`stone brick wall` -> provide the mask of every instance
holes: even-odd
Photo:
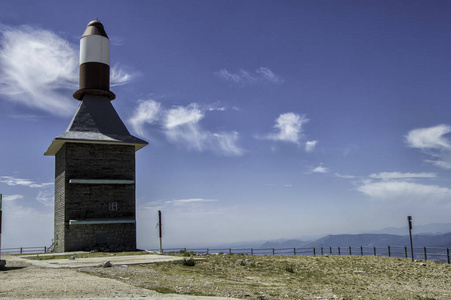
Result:
[[[90,250],[96,248],[117,251],[127,251],[136,249],[136,228],[135,224],[98,224],[94,225],[73,225],[69,226],[66,232],[65,251]],[[105,240],[98,240],[99,236],[103,236],[104,234]]]
[[[65,194],[66,180],[65,175],[66,153],[66,145],[64,145],[59,152],[55,155],[55,194],[54,199],[55,203],[54,208],[54,250],[57,252],[65,252],[65,226],[66,228],[65,219]]]
[[[108,244],[125,244],[136,248],[136,224],[70,225],[69,220],[129,219],[135,220],[135,184],[81,184],[69,183],[69,179],[112,179],[135,180],[135,146],[123,145],[91,144],[83,143],[66,143],[56,155],[55,172],[55,251],[60,252],[67,251],[84,250],[97,244],[99,234],[105,238]],[[117,210],[109,211],[109,202],[117,202]]]

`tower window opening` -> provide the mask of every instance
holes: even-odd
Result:
[[[117,211],[117,202],[109,202],[109,211]]]

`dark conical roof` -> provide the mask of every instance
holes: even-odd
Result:
[[[82,101],[66,132],[55,138],[44,155],[55,155],[66,142],[113,144],[131,145],[135,146],[135,152],[148,144],[147,142],[132,135],[129,132],[112,105],[109,99],[105,96],[87,95],[84,96]]]
[[[108,38],[103,25],[100,21],[96,20],[89,22],[86,29],[82,37],[84,36],[91,35],[99,35]]]

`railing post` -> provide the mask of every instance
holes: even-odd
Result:
[[[352,248],[353,247],[349,246],[349,254],[351,257],[352,253]]]
[[[403,247],[405,248],[405,258],[408,258],[407,250],[407,246]]]
[[[316,256],[316,248],[314,246],[313,251],[313,255]]]
[[[22,246],[20,249],[20,254],[24,253],[23,252]]]
[[[275,255],[275,249],[274,248],[272,249],[273,255]]]
[[[293,255],[296,255],[296,248],[293,248]]]
[[[253,255],[253,248],[251,248],[251,255]]]
[[[44,253],[48,252],[47,251],[47,247],[45,245],[44,249]]]
[[[447,261],[449,265],[450,263],[450,252],[448,247],[447,249]]]
[[[427,250],[425,246],[424,248],[424,257],[427,262]]]
[[[361,245],[360,248],[361,256],[363,256],[363,247]]]
[[[321,255],[324,255],[323,251],[323,247],[321,247]]]
[[[338,247],[338,255],[341,255],[340,247]]]
[[[232,249],[230,247],[229,249],[229,255],[233,254],[232,253]]]
[[[374,247],[374,256],[378,256],[376,254],[376,247]]]
[[[330,255],[332,255],[332,247],[330,247]]]
[[[391,250],[389,245],[388,248],[388,256],[391,257]]]

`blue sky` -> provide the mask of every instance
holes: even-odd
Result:
[[[0,191],[3,195],[3,247],[50,245],[53,234],[53,200],[54,158],[43,155],[53,138],[65,131],[79,103],[71,97],[78,86],[79,39],[89,21],[100,18],[111,41],[112,91],[118,96],[112,103],[132,134],[147,140],[150,144],[137,152],[137,185],[138,247],[158,248],[157,211],[163,212],[164,246],[194,246],[241,241],[304,237],[328,234],[368,232],[390,226],[406,226],[408,215],[413,215],[414,224],[447,223],[451,212],[451,29],[451,3],[444,1],[190,1],[38,1],[1,1],[0,12],[0,139],[2,143],[0,161]]]

